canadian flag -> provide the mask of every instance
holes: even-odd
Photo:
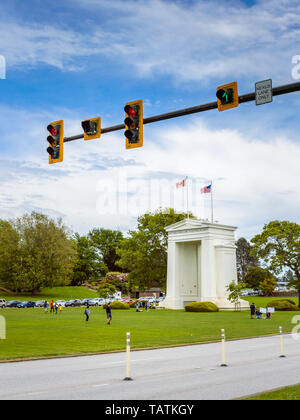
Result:
[[[176,187],[178,190],[178,188],[186,186],[187,177],[186,177],[180,182],[176,183]]]

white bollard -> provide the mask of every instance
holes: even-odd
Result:
[[[130,332],[127,332],[126,336],[126,378],[125,376],[124,380],[129,381],[133,379],[130,376]]]
[[[279,329],[280,337],[281,353],[280,357],[283,358],[287,357],[284,355],[283,344],[282,328],[280,325]]]
[[[227,367],[228,365],[226,363],[226,359],[225,342],[225,330],[223,329],[221,330],[222,344],[222,362],[221,367]]]

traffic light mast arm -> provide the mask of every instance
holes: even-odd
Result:
[[[217,101],[196,106],[175,111],[168,113],[158,115],[143,119],[143,125],[151,123],[165,120],[195,113],[202,112],[218,108]],[[300,91],[300,81],[295,83],[274,87],[272,90],[274,96]],[[255,100],[255,91],[244,95],[239,95],[239,104],[249,102]],[[101,129],[101,134],[103,134],[115,131],[122,130],[125,128],[125,124],[117,125]],[[83,134],[64,138],[64,142],[72,141],[84,138]]]

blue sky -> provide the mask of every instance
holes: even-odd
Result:
[[[78,141],[65,144],[63,163],[48,166],[46,125],[51,121],[63,119],[65,123],[65,136],[81,133],[80,121],[88,117],[102,116],[102,128],[122,123],[124,118],[123,106],[129,100],[144,99],[144,117],[214,101],[216,88],[220,84],[237,80],[240,94],[252,92],[256,81],[272,78],[273,86],[295,82],[300,73],[293,71],[292,58],[300,54],[300,3],[294,0],[223,1],[146,0],[65,0],[61,2],[31,0],[25,1],[13,0],[1,5],[0,24],[0,55],[6,59],[6,79],[0,79],[0,175],[0,218],[16,217],[33,210],[41,211],[54,217],[62,217],[67,225],[83,234],[93,227],[104,227],[126,231],[135,226],[137,216],[158,206],[173,204],[180,210],[186,206],[182,192],[174,190],[175,184],[185,176],[189,176],[189,208],[199,217],[210,218],[210,200],[199,193],[201,187],[213,179],[215,217],[221,223],[238,226],[237,236],[253,237],[269,220],[278,219],[299,222],[299,116],[300,94],[295,93],[274,98],[271,104],[256,107],[253,101],[226,112],[211,111],[144,126],[144,148],[136,150],[125,151],[123,131],[106,134],[93,142]]]

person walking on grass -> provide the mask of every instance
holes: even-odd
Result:
[[[107,323],[107,325],[110,325],[112,318],[111,307],[111,303],[108,303],[106,307]]]
[[[54,304],[53,299],[50,304],[50,313],[52,313],[53,312],[54,314]]]
[[[46,314],[48,311],[48,303],[45,299],[44,304],[44,310]]]
[[[84,313],[86,317],[86,324],[87,326],[90,316],[90,311],[89,306],[88,304],[84,312]]]

